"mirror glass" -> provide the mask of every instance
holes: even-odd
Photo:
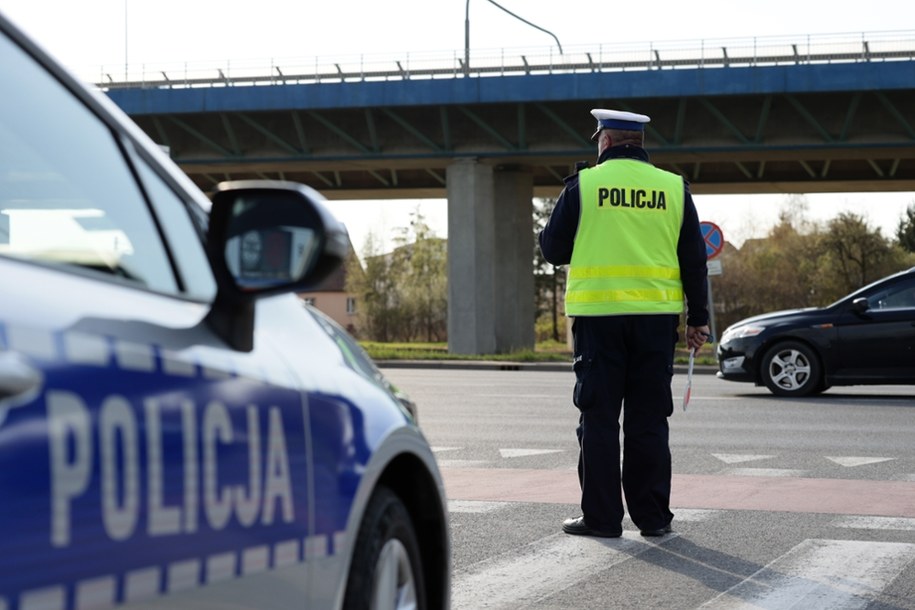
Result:
[[[320,250],[320,219],[300,200],[291,200],[280,195],[266,194],[262,196],[241,196],[233,202],[225,251],[226,263],[238,286],[245,291],[276,287],[301,281],[314,265]]]

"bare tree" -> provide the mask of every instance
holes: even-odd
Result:
[[[743,318],[770,311],[825,305],[862,286],[913,264],[915,257],[905,252],[868,225],[865,219],[852,213],[842,213],[824,225],[806,221],[802,206],[789,205],[789,211],[781,213],[779,221],[764,238],[747,240],[740,249],[726,249],[721,256],[724,274],[715,280],[715,308],[722,329]]]
[[[392,255],[397,272],[401,307],[405,315],[403,333],[413,339],[424,339],[428,341],[443,341],[447,338],[447,244],[445,240],[437,237],[417,210],[411,216],[410,226],[401,229],[401,235],[394,241],[399,244]]]
[[[366,236],[363,248],[364,267],[354,256],[347,262],[346,291],[357,296],[357,313],[362,336],[382,342],[392,340],[394,310],[395,306],[394,291],[396,283],[389,265],[380,250],[380,242],[376,235],[371,232]]]
[[[435,236],[420,213],[412,213],[410,226],[398,229],[394,251],[382,254],[379,239],[371,232],[366,239],[363,255],[364,266],[347,273],[347,290],[357,295],[360,303],[358,309],[361,325],[367,338],[379,341],[411,341],[421,339],[428,341],[442,341],[447,339],[447,265],[445,240]]]

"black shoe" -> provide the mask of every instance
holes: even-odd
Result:
[[[655,537],[662,536],[673,531],[670,523],[669,523],[662,528],[656,529],[646,529],[640,530],[640,534],[644,537]]]
[[[588,536],[608,538],[619,538],[622,534],[622,529],[616,530],[600,530],[594,529],[585,524],[584,517],[577,517],[579,518],[568,519],[563,522],[562,529],[566,533],[572,535]]]

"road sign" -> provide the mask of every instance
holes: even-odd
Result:
[[[700,227],[706,247],[707,258],[712,259],[718,256],[721,252],[724,246],[724,240],[722,231],[716,224],[702,220]]]

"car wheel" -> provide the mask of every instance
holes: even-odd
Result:
[[[802,397],[815,393],[822,387],[821,372],[818,359],[814,351],[803,343],[792,341],[776,344],[766,353],[762,362],[762,378],[765,384],[774,395]]]
[[[380,486],[375,491],[368,505],[360,527],[351,565],[343,607],[347,610],[421,610],[425,608],[425,593],[418,541],[408,511],[399,497],[386,487]]]

